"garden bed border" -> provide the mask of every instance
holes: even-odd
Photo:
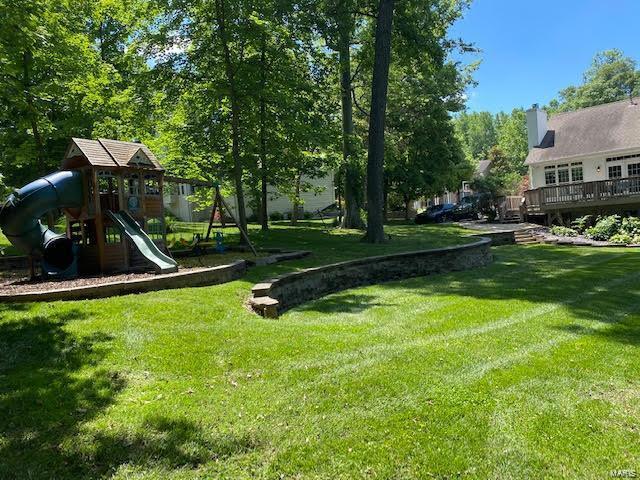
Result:
[[[249,260],[240,260],[224,265],[195,270],[179,271],[175,273],[157,275],[150,277],[125,281],[118,281],[60,289],[53,289],[41,291],[5,294],[0,294],[0,303],[7,303],[81,300],[102,298],[170,289],[209,286],[228,282],[241,278],[250,267],[266,265],[283,261],[301,258],[311,253],[307,251],[295,251]]]

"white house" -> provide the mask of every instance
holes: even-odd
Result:
[[[637,99],[628,99],[621,101],[557,114],[548,119],[546,112],[535,105],[526,112],[529,148],[526,164],[529,168],[530,188],[525,194],[525,204],[528,214],[546,216],[547,221],[554,219],[570,218],[588,213],[637,212],[640,207],[640,106]]]
[[[210,183],[190,180],[173,177],[167,177],[167,181],[171,183],[170,188],[165,188],[164,202],[165,208],[181,220],[191,222],[209,221],[212,205],[202,210],[191,200],[194,193],[200,188],[212,188]],[[302,211],[314,213],[336,203],[334,180],[334,175],[330,174],[324,177],[316,178],[303,178],[302,182],[311,185],[311,190],[301,193],[302,205]],[[268,186],[268,215],[277,212],[287,216],[293,209],[293,205],[290,199],[285,195],[280,194],[275,187]],[[235,196],[230,196],[226,200],[230,208],[236,213],[237,200]],[[245,211],[249,217],[254,213],[248,204]]]

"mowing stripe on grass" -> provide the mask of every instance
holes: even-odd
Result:
[[[500,329],[506,328],[549,313],[565,305],[579,303],[598,292],[591,291],[561,302],[548,303],[519,312],[511,316],[473,327],[460,328],[447,332],[433,335],[425,339],[414,339],[398,344],[376,344],[345,352],[333,352],[315,361],[301,363],[297,360],[293,362],[284,362],[283,369],[287,371],[291,370],[326,369],[333,366],[339,366],[339,371],[346,373],[370,366],[377,362],[376,357],[387,358],[395,352],[401,352],[407,349],[430,345],[437,342],[444,342],[484,334]],[[601,265],[619,259],[625,255],[620,254],[598,259],[586,265],[579,266],[559,272],[553,276],[558,277],[571,274],[578,270]],[[604,285],[609,287],[615,286],[639,275],[638,272],[614,279]],[[437,291],[438,285],[431,286],[431,291]],[[457,302],[456,296],[450,299],[450,303]],[[282,316],[290,319],[293,315],[289,313]]]

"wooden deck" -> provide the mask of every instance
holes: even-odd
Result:
[[[539,213],[553,211],[564,211],[594,207],[613,207],[619,205],[640,204],[640,177],[627,178],[542,187],[538,189],[529,190],[524,193],[528,213]]]

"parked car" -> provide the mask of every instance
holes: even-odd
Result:
[[[443,204],[441,205],[433,206],[415,216],[415,224],[438,223],[446,221],[452,218],[452,213],[454,208],[454,204]]]
[[[479,198],[476,196],[468,196],[462,198],[460,202],[456,204],[451,214],[451,218],[455,220],[460,220],[471,219],[475,220],[479,218],[480,213],[479,206]]]

